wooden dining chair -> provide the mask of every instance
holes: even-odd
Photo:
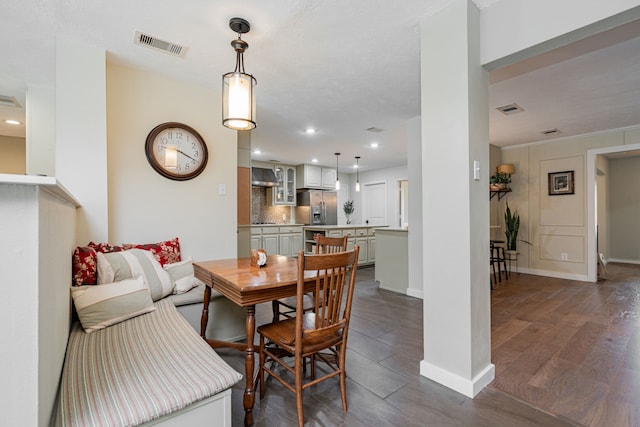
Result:
[[[266,388],[265,372],[295,394],[298,420],[298,425],[302,427],[304,423],[303,404],[303,390],[329,378],[339,376],[343,410],[347,412],[345,359],[350,316],[355,283],[359,247],[357,244],[352,251],[307,255],[300,251],[298,257],[297,302],[296,317],[274,322],[260,326],[257,330],[260,336],[260,365],[259,369],[260,397],[264,397]],[[305,274],[309,271],[317,272],[313,294],[315,306],[313,311],[304,313],[303,304],[305,293]],[[303,376],[304,358],[311,358],[311,373],[306,382]],[[317,362],[323,362],[328,368],[328,372],[321,377],[315,378]],[[293,382],[284,378],[287,372],[293,375]],[[293,362],[287,356],[293,356]],[[281,371],[282,375],[275,371]]]
[[[319,235],[314,239],[316,240],[315,251],[316,254],[341,252],[347,250],[348,236],[340,237],[330,237]],[[290,297],[272,301],[273,320],[274,322],[281,319],[281,317],[287,318],[291,318],[295,315],[296,309],[296,304],[295,297]],[[304,301],[304,311],[306,312],[312,310],[314,306],[314,302],[310,295],[306,295]]]

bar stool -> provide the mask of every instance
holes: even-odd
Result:
[[[490,240],[490,264],[492,268],[493,276],[493,280],[492,284],[494,284],[501,281],[502,272],[504,271],[506,280],[508,279],[509,273],[507,269],[506,262],[505,252],[503,244],[505,243],[504,240]],[[497,271],[495,270],[497,265]]]

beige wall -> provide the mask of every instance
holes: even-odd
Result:
[[[640,263],[640,220],[640,185],[640,157],[629,157],[631,158],[610,159],[609,173],[610,177],[609,195],[610,234],[609,238],[610,246],[607,257],[614,260]]]
[[[26,174],[26,143],[25,138],[12,137],[0,135],[0,162],[0,173],[7,174]]]
[[[237,147],[236,132],[221,126],[220,93],[215,90],[166,78],[159,75],[120,66],[107,64],[107,132],[109,231],[109,240],[114,243],[127,242],[152,242],[179,237],[183,254],[198,260],[236,257]],[[209,156],[205,171],[196,178],[186,181],[174,181],[163,177],[152,169],[146,159],[144,148],[147,135],[156,125],[172,121],[185,123],[199,132],[207,144]],[[225,195],[219,194],[220,185],[225,186]]]
[[[515,163],[517,173],[512,177],[512,191],[507,197],[511,209],[516,208],[521,218],[520,238],[532,242],[531,246],[519,242],[519,266],[521,270],[529,273],[584,280],[587,276],[587,186],[586,167],[587,151],[591,149],[621,146],[638,142],[638,128],[634,128],[560,139],[552,143],[541,143],[502,149],[502,163]],[[548,196],[548,172],[571,171],[575,172],[575,195]]]

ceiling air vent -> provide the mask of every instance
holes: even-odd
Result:
[[[4,95],[0,95],[0,106],[11,107],[20,108],[22,107],[15,97],[11,96]]]
[[[153,36],[142,33],[136,30],[134,38],[134,44],[135,44],[147,47],[166,53],[170,55],[179,57],[183,58],[186,54],[187,48],[178,44],[162,40]]]
[[[366,129],[366,130],[370,132],[378,133],[383,131],[384,130],[376,127],[371,127]]]
[[[551,135],[553,135],[561,133],[557,128],[552,128],[554,129],[551,129],[540,131],[540,133],[546,136]]]
[[[505,105],[500,107],[497,107],[496,109],[506,115],[510,115],[522,112],[525,110],[513,102],[512,104]]]

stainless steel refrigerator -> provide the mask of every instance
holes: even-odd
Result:
[[[301,190],[297,192],[296,222],[308,225],[337,225],[337,193],[332,191],[314,190]]]

